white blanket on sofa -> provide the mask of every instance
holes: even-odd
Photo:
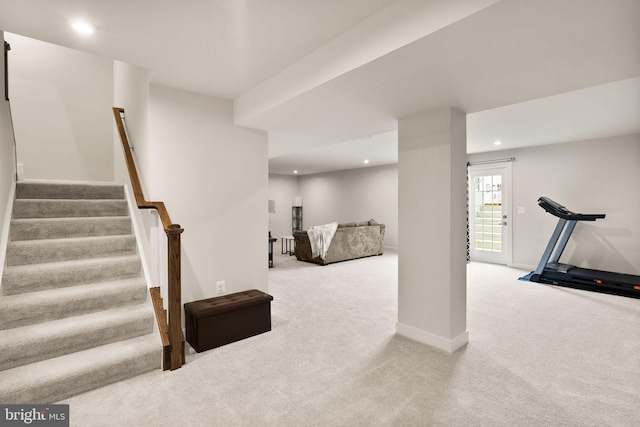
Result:
[[[328,250],[329,246],[338,226],[338,222],[333,222],[333,223],[311,227],[307,232],[309,239],[313,258],[319,256],[324,259]]]

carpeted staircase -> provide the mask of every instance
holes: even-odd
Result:
[[[147,303],[148,291],[143,275],[122,185],[79,185],[18,182],[16,191],[0,297],[0,403],[49,403],[161,367],[161,343],[153,329],[154,315],[151,305]]]

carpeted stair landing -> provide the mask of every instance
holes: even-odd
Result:
[[[19,182],[17,186],[0,295],[0,403],[48,403],[60,401],[70,396],[155,369],[159,369],[161,362],[161,343],[153,330],[154,312],[147,302],[148,292],[142,271],[122,186],[108,185],[80,185]]]

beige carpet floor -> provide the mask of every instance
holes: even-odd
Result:
[[[187,364],[174,372],[155,371],[67,399],[72,426],[640,426],[640,300],[517,281],[524,271],[488,264],[471,263],[468,267],[468,326],[471,342],[452,355],[395,335],[398,256],[394,253],[322,267],[299,262],[277,251],[274,268],[269,270],[269,293],[273,295],[271,332],[199,354],[188,351]]]

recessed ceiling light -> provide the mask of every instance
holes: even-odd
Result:
[[[366,158],[363,162],[364,164],[368,164],[369,162],[368,158],[367,160]]]
[[[496,140],[494,143],[494,145],[502,145],[502,141],[500,140]]]
[[[293,172],[294,174],[298,174],[298,170],[294,170]]]
[[[73,21],[71,24],[72,28],[77,32],[81,34],[88,35],[95,33],[97,29],[94,25],[86,21],[76,20],[78,21]]]

